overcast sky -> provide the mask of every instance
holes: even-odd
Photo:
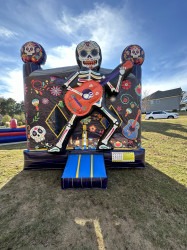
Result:
[[[23,63],[20,57],[20,49],[23,44],[28,41],[32,41],[40,43],[44,48],[47,54],[47,62],[43,67],[44,69],[74,65],[76,65],[75,54],[75,49],[77,44],[84,40],[94,40],[100,45],[102,52],[102,67],[113,69],[120,61],[121,54],[125,47],[131,44],[138,44],[145,50],[145,61],[142,67],[142,80],[143,92],[147,90],[152,93],[158,90],[167,90],[180,87],[187,92],[187,0],[181,0],[110,0],[106,1],[74,0],[8,0],[0,0],[0,76],[0,95],[6,98],[11,97],[18,101],[23,100],[23,90],[22,67]]]

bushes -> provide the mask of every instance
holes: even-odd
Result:
[[[21,115],[14,115],[14,119],[18,120],[17,121],[18,126],[24,125],[25,123],[25,117],[24,113],[21,113]]]
[[[172,112],[178,112],[178,110],[177,109],[173,109]]]
[[[13,118],[17,120],[17,122],[18,126],[25,125],[25,117],[24,113],[19,114],[21,115],[14,115]],[[8,122],[10,124],[11,117],[8,115],[4,115],[2,119],[2,125],[4,125],[8,126]]]
[[[9,123],[10,123],[11,117],[8,115],[4,115],[2,119],[2,124],[5,125]]]

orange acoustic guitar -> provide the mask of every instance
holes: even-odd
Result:
[[[64,98],[65,104],[69,111],[78,116],[83,116],[87,114],[91,111],[93,104],[99,101],[103,95],[103,89],[102,85],[106,84],[107,83],[112,79],[118,75],[119,75],[119,78],[117,84],[116,89],[119,93],[119,89],[121,82],[122,78],[123,78],[129,74],[133,66],[132,62],[131,61],[127,61],[123,63],[122,63],[115,68],[111,73],[99,82],[93,80],[89,80],[89,81],[83,83],[83,85],[79,87],[73,88],[69,86],[67,87],[67,91]],[[120,69],[124,69],[126,73],[122,76],[120,73]]]
[[[101,84],[100,83],[93,80],[92,80],[85,82],[82,86],[74,88],[68,87],[67,90],[69,90],[65,95],[64,99],[66,107],[74,114],[76,114],[78,116],[83,116],[90,112],[91,109],[94,103],[98,102],[101,98],[103,94],[103,89]]]

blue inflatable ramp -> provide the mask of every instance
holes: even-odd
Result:
[[[104,156],[101,154],[69,154],[67,162],[64,171],[62,175],[61,180],[62,189],[73,188],[103,188],[103,189],[107,188],[107,178],[105,166],[104,161]]]

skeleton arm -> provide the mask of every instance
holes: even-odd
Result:
[[[72,76],[62,85],[68,89],[69,85],[72,83],[70,82],[74,82],[73,81],[79,74],[78,70],[77,72],[72,75]]]
[[[113,78],[117,76],[118,76],[117,80],[117,84],[115,88],[110,82],[110,80],[111,80],[113,79],[109,77],[109,81],[107,83],[108,87],[109,87],[111,92],[119,93],[119,90],[121,83],[125,77],[127,77],[130,72],[131,72],[133,65],[134,64],[130,61],[126,61],[126,62],[121,64],[113,71],[112,71],[111,75],[113,75]],[[114,72],[115,74],[112,73]]]

